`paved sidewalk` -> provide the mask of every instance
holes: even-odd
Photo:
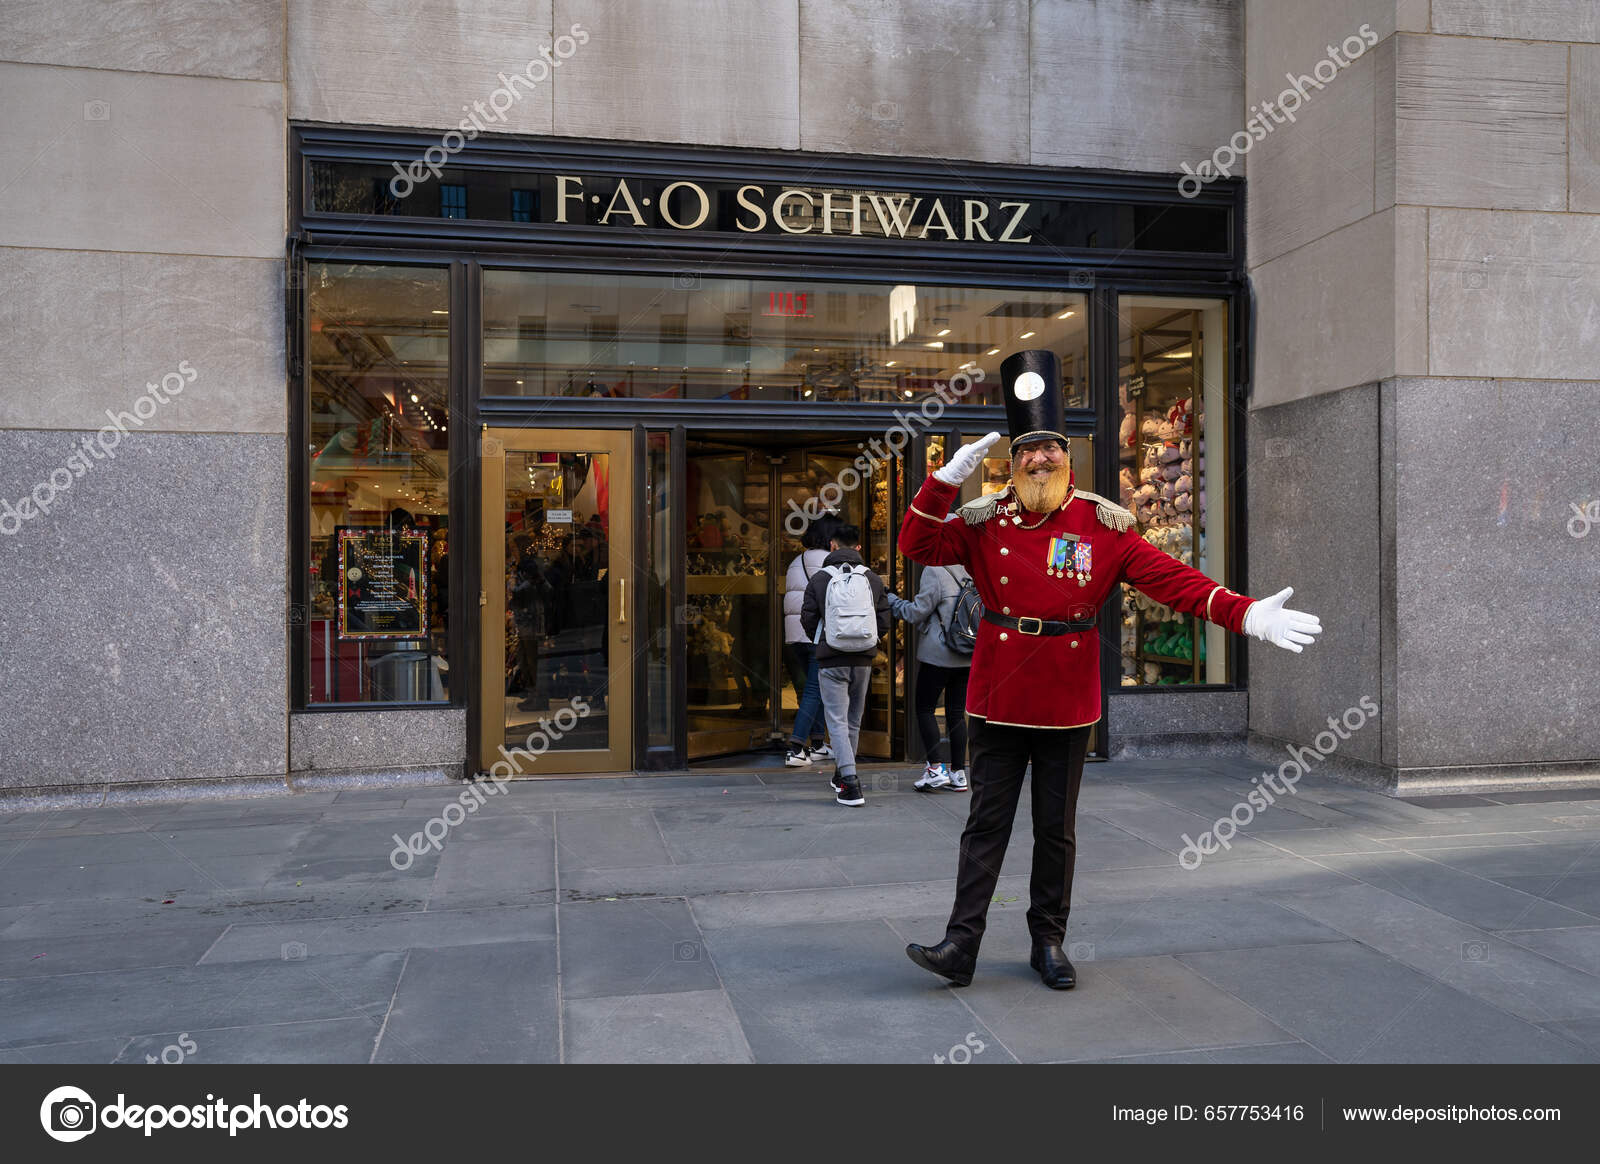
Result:
[[[1083,789],[1070,950],[1081,975],[1076,991],[1048,992],[1026,966],[1028,811],[1020,813],[974,985],[954,990],[909,963],[903,944],[942,937],[967,797],[911,791],[912,773],[866,771],[867,806],[838,807],[819,771],[522,782],[492,798],[404,872],[390,866],[393,835],[419,832],[461,789],[432,787],[0,816],[0,1062],[167,1062],[760,1061],[1048,1062],[1600,1061],[1600,800],[1576,792],[1404,802],[1309,778],[1191,872],[1176,855],[1243,799],[1260,767],[1241,757],[1090,764]]]

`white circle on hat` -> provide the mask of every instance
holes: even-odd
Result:
[[[1025,401],[1034,399],[1041,395],[1045,388],[1045,382],[1037,372],[1027,371],[1020,374],[1017,378],[1014,385],[1014,392],[1017,398]]]

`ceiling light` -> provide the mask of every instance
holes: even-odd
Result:
[[[888,360],[885,365],[887,367],[892,367],[896,365],[897,361],[893,360]]]
[[[951,329],[945,327],[944,329],[936,333],[938,336],[942,337],[950,334]]]
[[[419,403],[419,397],[414,393],[410,394],[410,398],[413,403]]]
[[[936,349],[942,349],[944,345],[942,341],[936,341],[928,341],[925,346]]]
[[[514,382],[518,385],[523,385],[524,381],[519,379]]]
[[[1019,339],[1024,340],[1028,339],[1034,336],[1036,333],[1032,331],[1022,333],[1019,337]]]
[[[908,389],[904,391],[904,396],[908,398],[912,397],[914,395],[913,391]]]
[[[448,315],[448,311],[439,309],[433,309],[431,313],[435,315]]]
[[[1070,317],[1076,313],[1070,309],[1063,312],[1056,317],[1058,319],[1065,319]]]
[[[996,347],[997,348],[991,348],[985,355],[991,356],[999,353],[1000,349]]]

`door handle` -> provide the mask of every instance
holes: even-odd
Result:
[[[627,620],[626,613],[625,579],[619,577],[619,601],[620,611],[618,621],[618,625],[625,624]]]

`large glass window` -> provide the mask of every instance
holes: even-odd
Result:
[[[449,342],[448,274],[443,268],[317,262],[308,267],[309,539],[306,619],[309,704],[447,701],[451,686],[446,644],[449,619]]]
[[[1119,445],[1120,502],[1135,512],[1145,540],[1228,586],[1228,435],[1225,303],[1221,300],[1127,296],[1120,298]],[[1122,686],[1182,685],[1230,682],[1226,631],[1203,620],[1177,613],[1124,585],[1121,649]]]
[[[985,377],[955,403],[998,404],[999,366],[1005,354],[1022,347],[1050,347],[1061,355],[1068,406],[1089,406],[1086,313],[1083,294],[1051,291],[779,280],[717,279],[692,275],[646,276],[503,270],[484,271],[484,392],[489,395],[791,401],[817,403],[923,400],[959,373],[982,369]]]

